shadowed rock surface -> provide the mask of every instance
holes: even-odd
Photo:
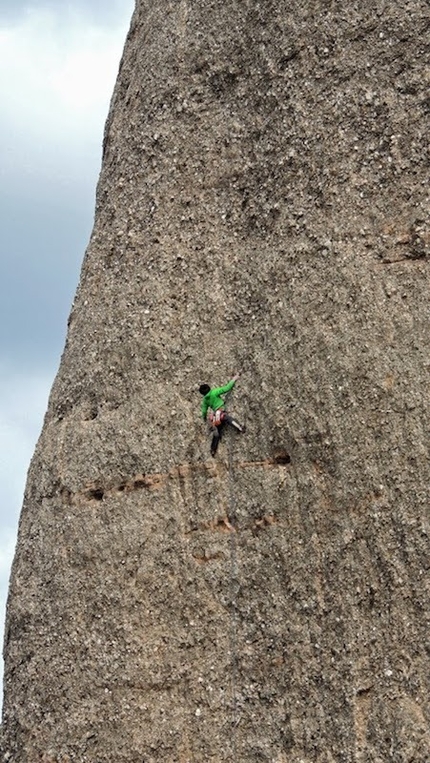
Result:
[[[424,763],[430,759],[429,710],[429,285],[428,168],[429,123],[428,4],[424,1],[342,3],[325,1],[139,0],[133,18],[107,123],[94,226],[69,324],[67,342],[28,479],[6,617],[3,760],[15,763],[374,763]],[[223,384],[240,368],[244,373],[228,404],[248,426],[244,437],[227,431],[215,461],[210,459],[208,434],[199,416],[199,383]]]

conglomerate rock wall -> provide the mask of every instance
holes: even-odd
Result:
[[[423,763],[430,759],[429,710],[429,237],[428,220],[429,8],[424,0],[340,2],[325,0],[138,0],[107,122],[94,226],[70,320],[66,346],[28,479],[11,582],[7,619],[3,759],[15,763],[353,763]],[[239,369],[243,374],[227,404],[248,427],[245,436],[227,431],[215,460],[209,457],[208,433],[199,416],[199,383],[223,384]]]

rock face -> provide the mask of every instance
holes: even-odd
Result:
[[[428,164],[428,6],[425,0],[357,2],[287,0],[138,0],[107,124],[94,227],[70,321],[67,343],[29,474],[10,589],[5,640],[6,670],[2,760],[17,763],[226,763],[404,763],[430,760],[428,587],[429,543],[429,297]],[[244,436],[227,431],[215,460],[210,458],[208,433],[199,416],[199,383],[223,384],[239,369],[244,372],[227,405],[248,425]]]

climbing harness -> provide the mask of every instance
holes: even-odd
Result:
[[[209,414],[209,420],[212,427],[218,427],[221,425],[225,418],[225,411],[221,408],[215,411],[211,411]]]

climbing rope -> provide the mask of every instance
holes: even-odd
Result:
[[[230,535],[230,563],[229,584],[230,632],[229,636],[230,646],[231,679],[230,683],[231,695],[231,736],[232,762],[236,763],[236,731],[239,721],[238,717],[237,694],[236,688],[237,682],[237,610],[236,595],[238,588],[238,572],[236,531],[237,519],[233,459],[233,437],[228,437],[227,447],[228,461],[228,521],[231,526]]]
[[[230,438],[229,437],[228,450],[228,475],[229,497],[229,513],[228,520],[233,529],[230,530],[230,570],[229,579],[230,599],[229,603],[230,613],[230,647],[231,679],[230,683],[231,691],[231,733],[232,761],[235,763],[236,759],[236,731],[238,723],[237,690],[236,692],[237,678],[237,607],[236,596],[238,584],[238,575],[236,530],[237,520],[234,487],[234,479],[232,449]]]

